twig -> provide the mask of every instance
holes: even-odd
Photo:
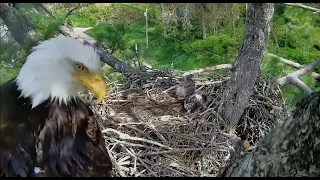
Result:
[[[162,147],[166,149],[172,149],[172,148],[157,142],[150,140],[142,138],[134,137],[128,136],[130,135],[125,134],[113,129],[109,128],[102,130],[102,133],[113,132],[117,133],[119,136],[119,138],[124,139],[137,141],[141,141],[156,145]]]
[[[141,158],[138,157],[131,152],[125,147],[122,145],[123,148],[133,157],[138,160],[139,160],[140,163],[144,165],[146,169],[147,169],[153,174],[156,176],[158,175],[153,171],[152,172],[152,168],[151,170],[150,167],[145,164],[141,159]]]

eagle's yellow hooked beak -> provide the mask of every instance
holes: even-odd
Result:
[[[104,79],[101,75],[97,74],[93,74],[88,71],[84,70],[80,71],[76,71],[72,73],[72,76],[78,80],[79,80],[82,85],[86,87],[95,94],[98,98],[98,103],[101,103],[104,98],[105,97],[107,92],[107,88],[106,83]]]

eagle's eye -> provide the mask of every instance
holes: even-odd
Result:
[[[81,71],[83,71],[85,69],[83,65],[81,64],[76,64],[76,68]]]

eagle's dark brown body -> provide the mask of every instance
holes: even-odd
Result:
[[[110,159],[99,127],[97,118],[87,105],[81,99],[75,99],[65,104],[48,100],[32,110],[29,98],[20,97],[20,91],[18,90],[15,82],[12,80],[0,86],[1,91],[0,122],[0,144],[0,172],[5,176],[111,176],[112,163]],[[39,167],[45,172],[38,174],[34,174],[34,167]]]
[[[176,99],[180,101],[182,101],[187,97],[194,93],[196,89],[195,83],[193,79],[192,80],[193,75],[191,74],[192,75],[187,75],[181,83],[177,86],[175,94],[176,94]]]

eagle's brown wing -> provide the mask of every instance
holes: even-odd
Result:
[[[30,176],[33,172],[34,165],[33,163],[35,162],[33,158],[35,153],[33,134],[24,133],[24,135],[19,137],[13,136],[6,136],[5,138],[1,138],[0,153],[0,176],[14,177],[16,176],[25,177]]]
[[[36,119],[29,118],[28,114],[31,114],[30,101],[20,96],[20,91],[18,91],[13,79],[0,85],[0,153],[0,176],[7,176],[11,177],[18,176],[22,177],[29,176],[33,173],[34,166],[35,160],[34,158],[36,153],[34,144],[35,140],[33,134],[33,124],[29,122],[36,122],[37,124]],[[42,113],[39,114],[41,117]]]
[[[53,103],[50,106],[50,110],[48,118],[45,123],[43,128],[41,128],[39,132],[38,148],[38,154],[41,154],[39,161],[41,168],[45,170],[45,176],[111,176],[112,164],[105,145],[98,122],[93,113],[87,105],[79,99],[77,99],[65,105],[60,105]]]

